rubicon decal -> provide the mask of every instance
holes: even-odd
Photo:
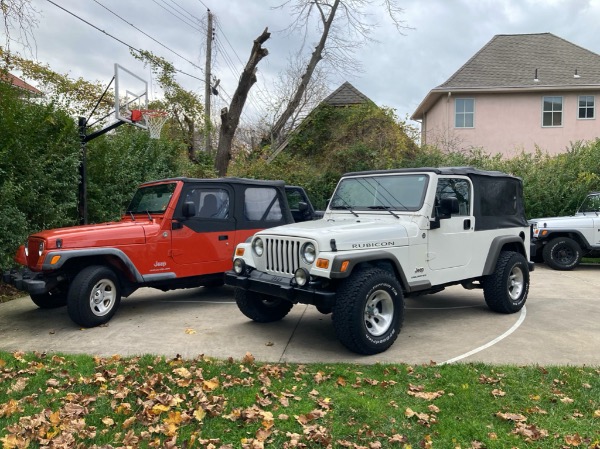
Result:
[[[378,242],[374,242],[356,243],[352,244],[352,249],[370,248],[374,248],[387,247],[395,246],[395,242],[393,241],[380,241]]]

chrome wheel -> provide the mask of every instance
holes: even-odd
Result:
[[[380,336],[387,332],[393,320],[394,314],[394,305],[392,297],[385,291],[381,290],[377,290],[372,293],[366,301],[364,313],[364,323],[367,330],[372,336]]]
[[[112,309],[116,299],[116,288],[114,283],[108,279],[102,279],[94,285],[90,295],[90,307],[93,314],[97,316],[103,316],[110,312]]]
[[[508,291],[510,298],[514,301],[518,301],[522,294],[524,288],[525,282],[525,278],[523,272],[519,266],[514,266],[508,278]]]

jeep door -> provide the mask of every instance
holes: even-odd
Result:
[[[428,243],[428,263],[431,270],[443,270],[465,266],[471,261],[471,253],[469,249],[473,243],[473,235],[475,222],[472,210],[472,186],[469,178],[451,177],[440,177],[437,184],[434,213],[439,219],[440,228],[429,230]],[[458,210],[443,210],[441,205],[453,202],[458,204]]]
[[[235,239],[236,221],[233,213],[234,195],[233,189],[228,184],[208,183],[185,183],[180,198],[176,208],[172,225],[172,243],[171,256],[175,264],[184,267],[186,271],[177,276],[189,276],[216,273],[225,271],[230,268],[234,249],[236,243]]]

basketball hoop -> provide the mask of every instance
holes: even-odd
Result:
[[[144,119],[149,130],[150,134],[150,138],[155,139],[160,138],[161,129],[168,118],[168,113],[164,111],[156,110],[139,110]]]

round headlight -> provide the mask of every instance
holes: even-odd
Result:
[[[38,251],[39,256],[41,256],[44,250],[44,243],[42,242],[39,244]]]
[[[234,270],[236,274],[241,274],[244,272],[245,268],[245,262],[242,260],[244,259],[236,258],[233,263],[233,270]]]
[[[308,282],[309,278],[309,273],[303,268],[299,268],[295,271],[294,275],[294,279],[298,286],[302,287],[303,286]]]
[[[307,243],[302,247],[301,254],[303,259],[306,263],[310,264],[314,263],[314,262],[316,258],[316,250],[313,244],[311,243]]]
[[[263,255],[264,251],[264,244],[262,239],[260,238],[256,238],[252,243],[252,247],[255,253],[259,257]]]

